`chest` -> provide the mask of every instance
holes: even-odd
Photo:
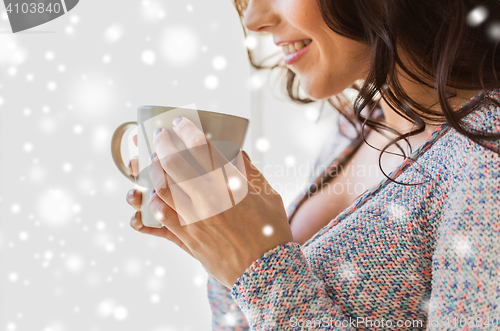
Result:
[[[292,232],[296,241],[302,244],[316,233],[324,226],[333,219],[343,210],[352,204],[359,196],[372,187],[376,185],[385,178],[378,164],[379,152],[364,143],[350,158],[346,163],[338,167],[333,173],[333,178],[324,184],[320,190],[303,201],[300,206],[296,210],[290,224]],[[401,162],[401,158],[397,157],[392,157],[383,159],[383,168],[384,172],[389,173]]]

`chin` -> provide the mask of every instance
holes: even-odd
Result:
[[[332,85],[327,82],[320,84],[319,85],[317,80],[315,85],[307,81],[301,82],[301,86],[302,88],[309,98],[315,99],[317,100],[326,99],[341,93],[347,86],[344,88]]]

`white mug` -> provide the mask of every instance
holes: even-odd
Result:
[[[164,225],[157,220],[148,207],[149,192],[154,188],[149,177],[148,169],[150,156],[154,151],[153,147],[154,131],[160,127],[167,130],[173,142],[179,151],[187,152],[182,155],[189,159],[189,152],[182,141],[177,136],[172,129],[172,120],[179,116],[189,119],[205,134],[212,144],[216,146],[227,160],[233,160],[239,153],[243,145],[249,123],[248,119],[232,115],[194,109],[187,105],[182,108],[158,106],[142,106],[137,108],[137,122],[129,122],[121,124],[114,132],[111,142],[111,151],[114,163],[124,176],[141,187],[143,195],[141,207],[141,218],[144,226],[160,228]],[[133,126],[137,126],[137,146],[139,151],[138,158],[139,175],[135,177],[131,174],[122,157],[121,148],[123,137],[126,131]]]

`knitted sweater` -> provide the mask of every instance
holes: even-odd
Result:
[[[385,180],[364,194],[303,245],[291,242],[273,248],[252,264],[235,283],[231,290],[209,276],[208,295],[213,312],[213,330],[248,330],[250,325],[251,330],[372,330],[376,329],[457,330],[500,329],[500,156],[460,134],[445,123],[431,135],[425,144],[411,155],[414,162],[407,160],[390,175],[399,182],[418,185],[402,185]],[[489,132],[500,132],[500,107],[488,102],[463,119],[468,128]],[[500,102],[500,90],[493,90],[489,95]],[[494,141],[490,145],[500,151],[500,142]]]

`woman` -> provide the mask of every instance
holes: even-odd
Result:
[[[283,46],[285,66],[288,70],[288,93],[293,101],[304,103],[325,99],[342,112],[345,129],[333,136],[318,160],[317,168],[326,167],[312,183],[308,191],[285,212],[280,198],[244,155],[249,195],[229,210],[199,222],[181,227],[169,187],[158,185],[149,199],[150,210],[160,215],[165,228],[155,229],[142,226],[139,212],[132,217],[131,225],[140,232],[161,236],[173,241],[199,260],[211,275],[208,288],[216,330],[358,329],[478,329],[499,326],[500,320],[500,178],[500,60],[497,52],[500,9],[498,1],[454,0],[431,1],[371,0],[252,0],[235,4],[243,24],[248,30],[272,34],[277,45]],[[177,175],[171,159],[175,150],[164,129],[156,135],[154,162],[149,174],[159,183],[166,177]],[[188,119],[179,118],[174,130],[189,147],[205,138]],[[188,187],[185,193],[196,209],[208,208],[211,200]],[[349,111],[340,93],[350,86],[359,89],[359,95]],[[137,208],[141,195],[131,190],[127,200]],[[299,98],[296,80],[310,98]],[[364,189],[340,191],[331,188],[350,186]]]

